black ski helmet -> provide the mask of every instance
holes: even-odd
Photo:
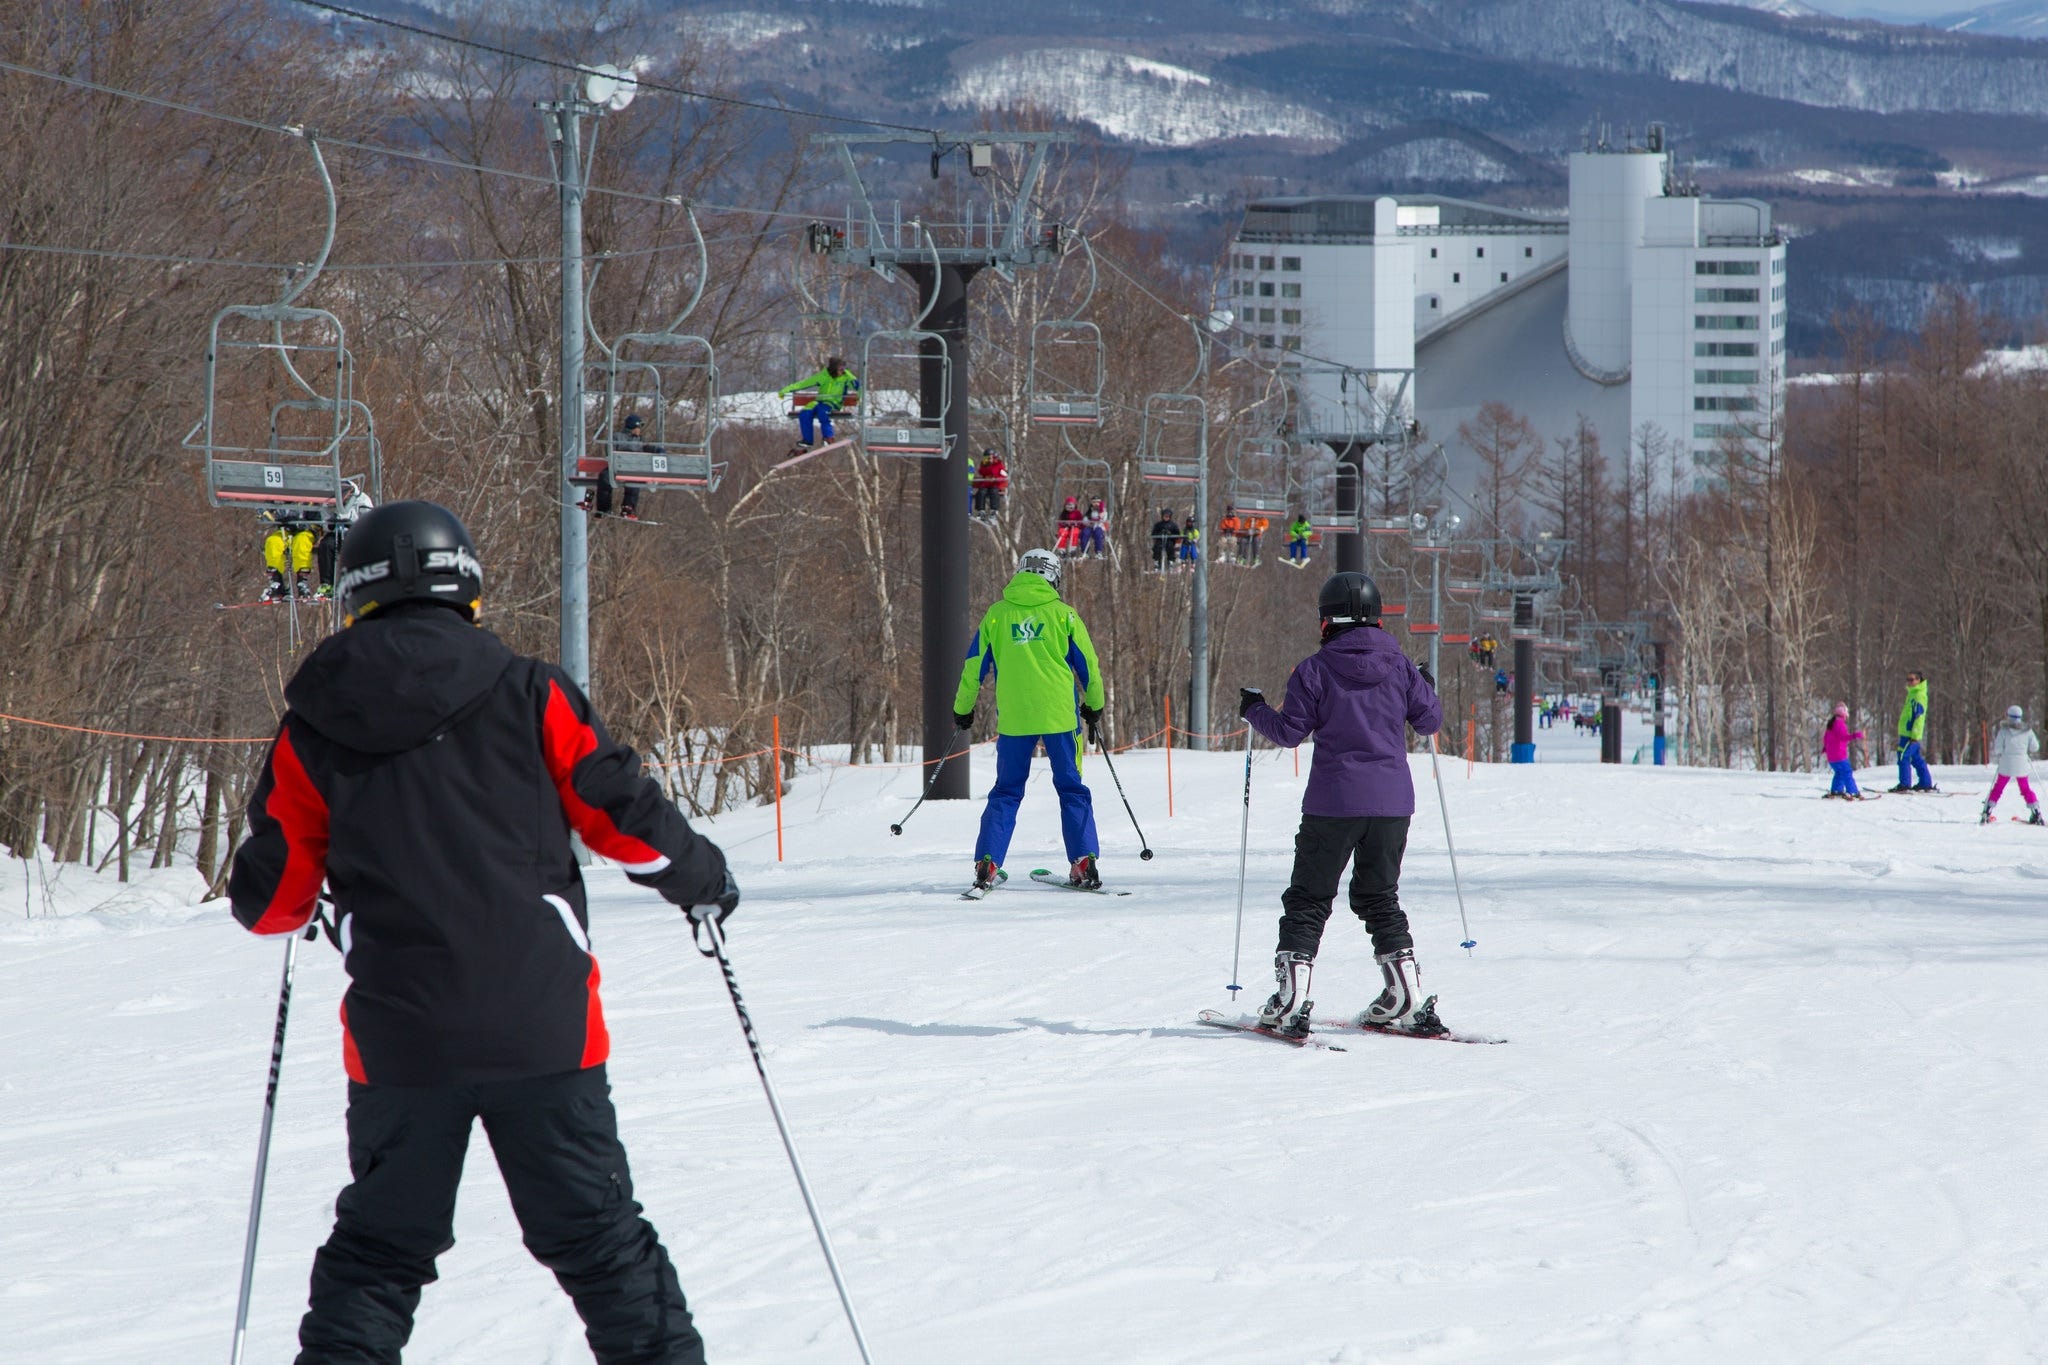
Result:
[[[1344,571],[1329,576],[1320,588],[1318,596],[1318,613],[1327,626],[1349,626],[1379,623],[1382,609],[1381,593],[1373,579],[1362,571]]]
[[[345,535],[339,556],[337,590],[349,625],[399,601],[431,601],[453,608],[476,620],[483,584],[482,567],[468,531],[454,514],[438,504],[421,500],[391,502],[366,512]]]

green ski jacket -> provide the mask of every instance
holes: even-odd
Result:
[[[957,715],[972,711],[983,679],[994,676],[1000,735],[1009,736],[1077,733],[1080,727],[1076,691],[1090,708],[1102,708],[1104,693],[1098,658],[1079,614],[1061,600],[1052,585],[1036,573],[1018,572],[1008,583],[1001,598],[988,610],[968,650],[955,705]]]

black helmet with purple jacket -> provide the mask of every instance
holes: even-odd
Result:
[[[1381,593],[1373,579],[1363,572],[1346,571],[1331,575],[1325,580],[1318,594],[1318,613],[1325,627],[1348,627],[1380,623],[1382,609]]]

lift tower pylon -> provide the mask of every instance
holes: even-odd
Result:
[[[985,269],[1012,280],[1016,271],[1057,261],[1065,243],[1060,224],[1038,225],[1033,204],[1051,146],[1073,141],[1073,134],[979,132],[922,136],[876,133],[816,135],[814,143],[835,149],[855,195],[842,224],[816,223],[806,237],[813,249],[838,263],[866,267],[888,278],[904,277],[930,302],[918,326],[934,336],[922,343],[920,401],[924,417],[944,420],[948,454],[924,461],[921,476],[922,617],[921,717],[925,763],[934,766],[958,744],[952,705],[969,634],[970,431],[968,286]],[[855,147],[929,146],[934,180],[949,152],[965,151],[970,172],[977,177],[993,172],[996,146],[1024,146],[1030,153],[1007,220],[991,212],[978,221],[970,209],[961,221],[904,220],[899,205],[886,226],[878,215],[853,151]],[[964,752],[935,773],[930,799],[967,799],[971,766]]]

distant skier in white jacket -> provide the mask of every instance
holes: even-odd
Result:
[[[2029,811],[2027,823],[2038,825],[2046,824],[2030,781],[2031,760],[2039,750],[2039,741],[2025,721],[2022,706],[2014,705],[2008,708],[2005,720],[1992,733],[1992,756],[1997,765],[1997,776],[1982,809],[1979,823],[1989,823],[1992,819],[1992,811],[2009,781],[2016,779],[2019,792]]]

